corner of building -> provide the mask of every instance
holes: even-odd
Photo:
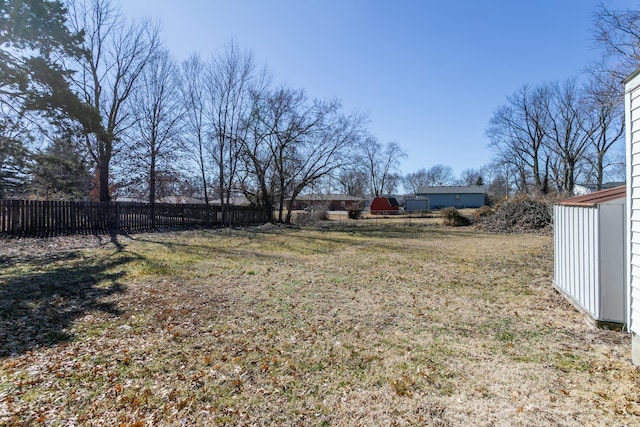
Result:
[[[631,333],[632,337],[632,363],[637,366],[640,366],[640,336],[634,333]]]

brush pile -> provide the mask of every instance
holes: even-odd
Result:
[[[520,195],[501,203],[494,209],[493,214],[480,216],[477,220],[476,226],[484,231],[499,232],[542,233],[546,234],[552,232],[553,210],[553,205],[551,201],[540,198],[524,195]]]

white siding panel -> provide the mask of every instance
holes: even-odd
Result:
[[[599,271],[597,276],[601,278],[597,304],[600,309],[599,318],[606,321],[626,321],[625,293],[626,289],[626,276],[625,237],[624,222],[626,213],[624,204],[601,204],[599,211],[601,226],[598,246],[600,251],[599,262],[596,267]]]
[[[635,117],[631,124],[631,128],[630,129],[631,133],[637,135],[638,130],[640,130],[640,110],[635,110]]]
[[[639,109],[639,105],[640,103],[638,98],[632,100],[630,110],[630,120],[631,124],[638,119],[639,114],[638,113]]]
[[[640,153],[640,146],[634,143],[635,144],[631,146],[631,153],[634,154]],[[631,132],[630,138],[634,138],[633,141],[637,141],[639,140],[638,135],[638,130],[634,131],[636,132]],[[635,139],[634,137],[635,135]]]
[[[554,207],[554,283],[570,299],[597,321],[627,323],[627,297],[625,222],[626,210],[623,198],[591,207],[586,207],[559,205]],[[637,252],[632,261],[639,263],[632,273],[640,275],[640,243],[634,248]],[[640,237],[640,222],[636,236]]]
[[[640,252],[638,252],[638,243],[640,243],[634,235],[640,227],[640,209],[638,205],[640,185],[635,177],[640,174],[640,166],[633,159],[640,151],[640,143],[636,132],[638,124],[634,123],[639,116],[637,108],[640,103],[640,90],[638,90],[639,80],[637,76],[625,83],[625,122],[626,126],[625,135],[627,143],[627,205],[626,220],[630,231],[627,240],[627,282],[628,314],[627,318],[629,329],[636,334],[640,334],[640,325],[636,324],[640,322],[639,305],[635,298],[640,288],[640,278],[637,274],[640,267]]]
[[[554,278],[556,285],[561,289],[575,302],[595,318],[600,319],[600,291],[598,290],[600,269],[598,258],[599,232],[599,211],[595,208],[591,208],[567,206],[556,206],[554,210],[555,214],[554,223],[554,247],[555,251],[554,262]]]
[[[594,233],[599,233],[598,226],[593,216],[599,212],[593,208],[581,210],[584,217],[583,219],[582,230],[575,230],[581,238],[580,247],[581,255],[579,259],[580,272],[583,276],[582,285],[579,290],[581,301],[596,318],[600,318],[600,311],[597,302],[596,290],[597,284],[597,269],[598,259],[595,255],[596,250],[593,246],[595,240]]]
[[[640,254],[636,253],[633,252],[633,249],[630,260],[630,265],[632,266],[636,266],[640,267]],[[640,278],[640,276],[637,277]]]
[[[638,141],[640,138],[639,139],[640,132],[640,128],[636,127],[634,128],[632,128],[631,133],[633,142],[634,141]],[[636,147],[635,146],[632,150],[632,153],[636,153],[640,151],[640,148]]]
[[[632,258],[631,263],[634,265],[639,265],[640,267],[640,242],[635,242],[635,241],[631,243]]]

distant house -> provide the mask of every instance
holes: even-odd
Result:
[[[245,195],[241,194],[233,194],[228,200],[225,196],[224,203],[227,204],[227,200],[229,205],[238,206],[246,206],[250,205],[250,201]],[[221,205],[221,199],[217,198],[209,201],[211,205]]]
[[[419,188],[416,194],[416,200],[423,200],[427,201],[420,204],[420,208],[433,209],[439,209],[448,207],[463,208],[477,208],[483,206],[485,203],[486,186],[433,186],[431,187],[423,187]]]
[[[405,198],[405,211],[410,212],[425,211],[429,211],[429,201],[425,198],[411,197],[413,198]]]
[[[186,196],[167,196],[157,200],[158,203],[181,204],[203,204],[205,203],[203,199]]]
[[[576,184],[574,187],[572,192],[574,196],[581,196],[593,193],[593,192],[598,191],[597,184]],[[623,182],[610,182],[608,183],[602,183],[600,190],[605,190],[621,186],[626,184]]]
[[[333,211],[341,211],[348,210],[352,207],[363,206],[365,199],[360,197],[342,194],[310,194],[306,195],[300,195],[293,201],[292,210],[299,210],[321,208]]]

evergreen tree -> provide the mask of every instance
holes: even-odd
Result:
[[[15,140],[0,138],[0,199],[4,198],[17,197],[22,194],[25,189],[26,177],[25,172],[27,168],[28,157],[28,153],[22,144]]]
[[[61,58],[80,55],[79,47],[82,40],[82,34],[72,34],[68,29],[66,23],[66,10],[60,1],[34,0],[0,0],[0,94],[6,96],[34,101],[50,93],[49,83],[68,76],[69,72],[64,69]]]
[[[72,200],[87,199],[93,183],[93,177],[88,167],[86,157],[78,147],[69,139],[57,139],[43,151],[33,156],[33,190],[38,194],[46,199],[63,200]]]

